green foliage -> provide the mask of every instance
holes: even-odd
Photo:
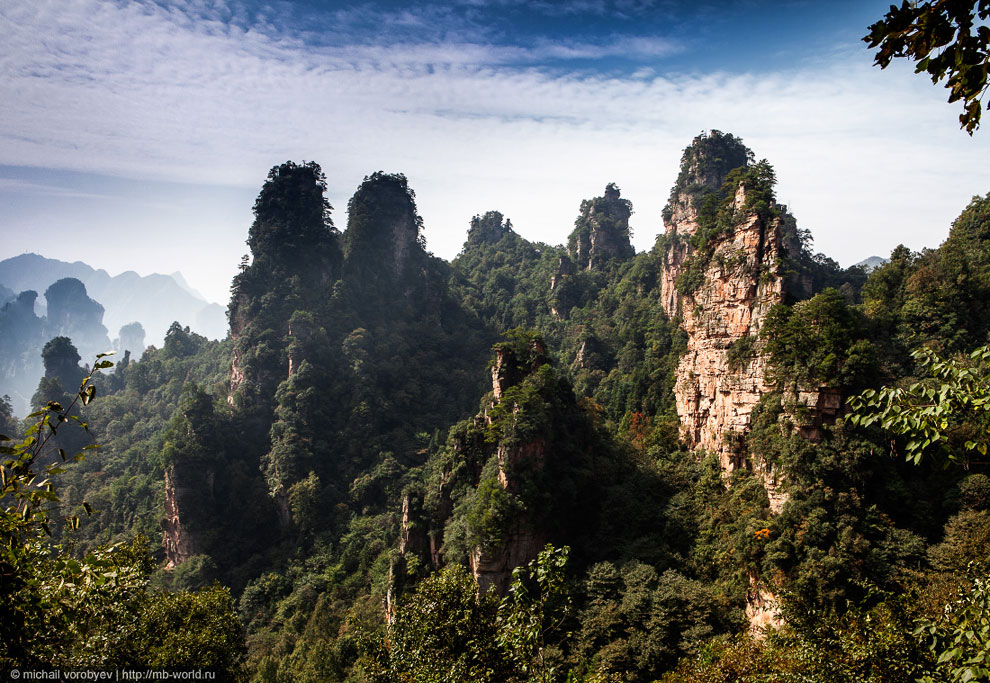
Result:
[[[764,640],[757,640],[750,635],[713,639],[690,658],[683,659],[676,669],[660,679],[662,683],[671,683],[736,681],[740,683],[803,681],[810,683],[831,683],[835,681],[860,681],[876,683],[912,683],[929,668],[930,662],[919,650],[917,642],[912,636],[907,612],[903,601],[891,599],[869,608],[854,608],[840,616],[814,613],[788,614],[788,626],[764,634]]]
[[[379,171],[365,178],[362,184],[348,202],[348,227],[344,236],[345,246],[346,267],[363,286],[378,284],[382,278],[390,282],[389,273],[398,275],[397,269],[405,266],[396,260],[394,249],[405,250],[405,245],[410,243],[422,246],[421,234],[422,220],[417,213],[414,191],[409,187],[406,177],[401,174],[389,174]],[[410,258],[416,254],[412,249],[407,253]]]
[[[914,253],[902,246],[895,248],[889,261],[871,272],[863,288],[864,311],[873,321],[888,350],[886,359],[892,375],[911,373],[910,350],[925,345],[943,353],[960,353],[985,344],[990,333],[990,310],[986,305],[990,292],[990,198],[976,196],[954,222],[948,237],[938,249]]]
[[[114,616],[107,626],[153,653],[186,646],[206,659],[223,653],[202,649],[211,637],[239,657],[227,599],[213,589],[172,599],[151,586],[201,590],[217,577],[231,586],[247,630],[247,668],[257,681],[490,680],[652,681],[675,665],[702,680],[910,680],[932,662],[910,633],[915,616],[933,617],[966,567],[986,564],[988,486],[979,477],[883,457],[890,447],[877,430],[823,425],[794,404],[793,388],[805,382],[849,389],[913,371],[905,350],[924,341],[947,353],[986,342],[990,275],[985,249],[987,200],[973,200],[942,249],[917,255],[902,249],[859,290],[863,276],[809,251],[810,240],[773,199],[773,171],[753,158],[737,139],[715,132],[686,156],[674,198],[701,209],[703,228],[693,239],[684,277],[702,281],[705,252],[731,269],[743,258],[714,248],[744,217],[781,222],[784,257],[764,276],[786,278],[789,301],[819,296],[773,310],[768,338],[745,337],[727,350],[734,369],[772,347],[782,389],[759,406],[748,438],[734,437],[736,471],[724,474],[717,459],[688,453],[680,443],[672,388],[687,336],[664,312],[660,286],[665,249],[686,247],[683,236],[658,240],[657,250],[581,271],[563,248],[527,242],[498,211],[474,217],[463,251],[450,266],[424,252],[414,198],[403,176],[370,175],[352,201],[345,259],[328,218],[321,173],[309,165],[275,168],[256,205],[252,262],[245,261],[231,293],[232,339],[217,345],[174,325],[164,347],[92,383],[99,397],[86,412],[105,436],[104,456],[69,467],[54,480],[68,506],[89,502],[93,520],[72,532],[74,560],[98,568],[134,566],[117,544],[139,533],[158,534],[168,472],[178,516],[197,553],[169,573],[121,572],[121,586],[88,589],[90,604]],[[502,608],[459,566],[480,550],[497,559],[527,530],[530,538],[569,546],[567,582],[560,550],[522,567]],[[744,630],[746,601],[758,589],[780,596],[791,626],[761,644],[729,636]],[[598,198],[585,203],[573,246],[596,222],[616,219]],[[191,620],[155,641],[131,615],[150,610],[170,624]],[[507,329],[487,372],[482,372],[486,350]],[[945,576],[944,584],[916,596],[909,588]],[[62,384],[50,377],[45,387],[64,406]],[[876,595],[878,590],[907,593],[904,605]],[[731,207],[740,182],[746,186],[746,206]],[[52,522],[55,539],[70,539],[68,525]],[[386,624],[381,606],[390,598],[395,622]],[[484,391],[494,372],[501,399]]]
[[[135,644],[140,650],[140,659],[150,667],[200,667],[216,669],[221,675],[230,676],[240,673],[244,649],[242,627],[237,618],[229,588],[214,584],[197,592],[165,593],[149,597],[141,615],[142,629]]]
[[[810,299],[791,306],[779,304],[771,308],[759,333],[772,364],[771,378],[781,385],[795,381],[800,386],[856,387],[867,384],[875,372],[876,352],[868,336],[868,324],[860,312],[849,305],[837,289],[827,289]]]
[[[248,244],[256,259],[300,259],[306,252],[318,250],[334,242],[335,233],[330,215],[332,208],[324,197],[327,189],[326,178],[319,165],[314,162],[306,162],[300,165],[288,161],[271,169],[268,178],[254,204],[255,220],[249,231]]]
[[[526,567],[516,568],[508,595],[499,602],[494,593],[479,594],[473,578],[461,565],[450,565],[420,582],[415,591],[398,602],[384,633],[369,633],[363,646],[361,665],[372,681],[410,680],[419,683],[459,681],[538,682],[563,681],[559,646],[568,635],[562,628],[570,611],[571,603],[565,579],[568,549],[548,546]]]
[[[986,0],[966,0],[959,2],[948,2],[943,0],[917,3],[904,2],[900,7],[892,4],[884,18],[872,25],[869,34],[862,39],[872,48],[878,48],[874,63],[885,69],[894,58],[907,57],[916,63],[916,73],[927,72],[934,84],[944,79],[946,88],[950,89],[949,102],[962,101],[963,111],[959,117],[961,126],[971,135],[979,126],[981,114],[981,101],[988,87],[988,69],[990,65],[990,28],[984,23],[990,16],[990,3]]]
[[[471,228],[461,252],[451,264],[453,268],[451,286],[465,307],[472,310],[496,330],[507,330],[518,326],[547,328],[550,324],[551,316],[548,304],[551,280],[562,258],[567,258],[565,250],[539,243],[530,243],[511,229],[508,219],[496,229],[491,221],[502,215],[497,212],[488,212],[482,217],[472,219]]]
[[[399,680],[415,681],[419,683],[446,683],[450,681],[508,681],[512,668],[499,642],[496,616],[499,609],[497,599],[491,594],[479,595],[471,575],[461,565],[451,565],[421,582],[414,593],[398,604],[385,636],[376,639],[362,663],[371,680],[384,683]]]
[[[166,333],[162,354],[164,359],[173,358],[183,358],[191,356],[197,352],[207,340],[202,336],[192,332],[188,326],[182,328],[178,322],[173,322]]]
[[[499,549],[507,540],[508,532],[514,522],[527,508],[519,496],[506,491],[499,481],[496,468],[487,464],[475,493],[466,500],[465,522],[468,533],[466,539],[468,548]]]
[[[923,347],[914,351],[912,355],[918,364],[929,376],[930,380],[911,383],[906,387],[887,386],[879,391],[871,389],[847,400],[852,412],[847,418],[852,424],[866,427],[876,423],[885,430],[904,437],[906,458],[916,464],[926,457],[968,463],[977,455],[986,456],[990,440],[990,346],[984,346],[973,351],[965,361],[943,358],[931,350]]]
[[[88,433],[89,425],[74,409],[78,403],[88,404],[96,397],[92,374],[113,364],[99,355],[91,373],[83,378],[77,396],[65,406],[53,401],[29,418],[36,419],[19,442],[4,436],[0,469],[0,569],[5,581],[0,596],[0,634],[4,643],[0,666],[99,667],[142,666],[212,666],[227,678],[239,672],[243,641],[229,592],[219,587],[198,593],[154,594],[148,581],[154,564],[149,555],[147,541],[139,536],[128,547],[121,544],[102,546],[79,556],[69,546],[47,543],[60,501],[54,485],[66,461],[81,462],[86,451],[94,452],[98,445],[92,443],[73,455],[57,447],[55,463],[48,449],[66,429],[77,426]],[[80,517],[71,514],[63,519],[70,529],[79,529]],[[94,510],[87,501],[80,506],[90,516]]]
[[[725,615],[718,592],[704,581],[692,580],[673,570],[658,574],[654,567],[632,560],[619,568],[611,563],[597,563],[589,569],[585,577],[583,607],[579,616],[580,628],[574,635],[571,660],[579,662],[579,668],[602,675],[622,676],[622,681],[653,681],[676,663],[678,658],[696,653],[712,635],[730,625],[722,621]]]
[[[955,600],[947,604],[942,615],[934,620],[921,620],[915,634],[925,641],[933,656],[937,657],[936,676],[926,676],[921,680],[927,683],[938,681],[965,682],[990,680],[990,578],[976,578],[971,585],[959,591]]]
[[[750,165],[754,161],[753,153],[734,135],[715,130],[697,136],[682,154],[679,173],[671,192],[670,198],[663,211],[663,219],[666,224],[670,221],[674,206],[679,201],[678,196],[682,194],[699,199],[707,192],[717,190],[731,170]]]
[[[575,227],[569,236],[567,246],[568,254],[579,270],[610,268],[612,259],[624,260],[632,257],[635,252],[629,241],[630,233],[628,222],[632,212],[632,205],[630,201],[620,198],[620,190],[613,182],[606,186],[604,196],[582,201],[579,215],[575,222]]]
[[[508,593],[499,606],[496,624],[498,631],[496,639],[522,673],[526,674],[529,681],[547,683],[560,679],[562,665],[555,661],[553,643],[569,635],[562,629],[572,607],[565,576],[570,547],[556,548],[549,544],[527,566],[514,568]]]
[[[726,357],[730,369],[737,371],[746,367],[753,358],[757,339],[756,335],[746,335],[734,341],[728,348]]]
[[[675,284],[679,293],[683,295],[693,294],[704,281],[704,273],[714,254],[717,241],[753,215],[764,223],[780,215],[780,210],[775,203],[773,190],[776,180],[774,170],[765,159],[756,164],[735,168],[727,173],[720,188],[707,190],[698,197],[697,230],[689,237],[689,243],[693,250],[684,269],[679,275]],[[735,204],[736,192],[741,186],[745,191],[745,201],[740,207]]]

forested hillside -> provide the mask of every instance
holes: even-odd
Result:
[[[775,170],[732,135],[711,130],[686,147],[653,250],[636,254],[629,240],[630,202],[613,183],[577,206],[574,228],[561,247],[527,241],[497,209],[475,215],[458,258],[448,263],[428,253],[414,193],[403,174],[372,173],[348,201],[345,229],[335,227],[320,166],[288,162],[272,169],[255,202],[246,258],[231,286],[229,339],[217,343],[174,324],[161,347],[94,376],[80,413],[101,447],[50,474],[60,505],[27,529],[29,476],[90,445],[85,432],[62,427],[50,443],[2,413],[0,430],[26,446],[6,449],[5,484],[3,622],[21,625],[17,644],[0,662],[113,666],[142,657],[84,645],[100,610],[59,610],[49,596],[72,562],[111,562],[132,572],[141,596],[100,629],[118,634],[127,622],[159,666],[198,663],[141,630],[154,616],[155,596],[169,596],[175,630],[224,634],[214,650],[191,650],[229,677],[258,681],[844,681],[987,680],[990,495],[986,451],[990,436],[990,294],[990,193],[965,207],[941,248],[915,253],[901,246],[868,274],[813,252],[811,236],[774,196]],[[45,375],[32,401],[57,423],[86,374],[78,341],[61,335],[44,348]],[[19,547],[41,556],[50,541],[54,565],[33,566]],[[54,504],[54,495],[31,503],[38,512]]]

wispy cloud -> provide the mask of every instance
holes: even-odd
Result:
[[[55,184],[32,181],[16,178],[6,178],[0,177],[0,193],[16,193],[23,194],[28,193],[47,198],[60,197],[79,199],[111,199],[113,195],[89,192],[63,187]]]
[[[667,37],[612,36],[597,42],[536,40],[525,43],[487,42],[467,20],[451,18],[442,6],[389,15],[379,32],[356,33],[351,43],[288,29],[277,7],[259,10],[221,2],[152,3],[87,0],[15,0],[0,5],[0,33],[6,37],[0,58],[0,164],[61,168],[163,180],[257,186],[269,166],[289,158],[320,160],[327,172],[335,206],[341,206],[364,174],[380,168],[407,172],[417,191],[431,247],[448,258],[458,251],[470,215],[499,207],[525,235],[552,242],[563,241],[581,198],[595,195],[613,179],[636,205],[637,244],[645,248],[661,228],[658,216],[674,176],[681,149],[703,128],[731,130],[777,166],[781,199],[790,202],[803,226],[813,228],[820,248],[845,261],[887,251],[899,240],[916,247],[937,242],[930,231],[943,228],[972,194],[990,189],[986,141],[959,134],[940,93],[905,72],[878,73],[865,52],[836,51],[822,64],[802,64],[790,70],[755,74],[664,72],[660,59],[685,48]],[[639,56],[645,64],[630,76],[563,69],[559,62],[624,56]],[[372,21],[371,9],[358,5],[327,18],[352,28]],[[405,26],[425,39],[392,42]]]

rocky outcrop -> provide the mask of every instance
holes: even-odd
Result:
[[[620,189],[611,182],[606,188],[603,196],[582,202],[579,216],[575,223],[575,228],[568,239],[568,254],[579,269],[592,270],[602,267],[609,259],[629,259],[636,253],[629,240],[629,221],[632,211],[632,203],[621,198]]]
[[[539,524],[524,514],[514,518],[508,528],[504,530],[501,541],[496,547],[475,547],[469,557],[469,565],[481,593],[494,589],[499,595],[504,595],[508,589],[513,569],[534,559],[548,540]],[[543,470],[549,448],[544,438],[538,437],[534,439],[499,443],[495,453],[498,469],[498,483],[508,494],[521,495],[523,487],[522,478],[529,478]],[[525,357],[520,357],[519,350],[506,345],[496,346],[495,361],[492,367],[492,409],[507,398],[506,391],[548,362],[547,352],[543,338],[535,337],[528,341]],[[518,414],[520,405],[512,405],[512,413]],[[483,420],[490,424],[490,414],[486,411]]]
[[[595,272],[608,268],[609,264],[629,260],[636,254],[630,242],[629,218],[632,212],[632,203],[621,198],[619,188],[613,184],[608,184],[603,196],[582,201],[574,229],[568,237],[567,252],[559,257],[557,267],[551,278],[548,296],[548,305],[553,316],[560,319],[567,318],[572,308],[582,306],[595,296],[600,285],[591,275]]]
[[[202,504],[198,497],[205,495],[211,498],[213,494],[214,474],[212,470],[203,472],[200,481],[185,481],[190,474],[184,470],[178,470],[173,466],[165,470],[165,517],[162,521],[163,537],[162,543],[166,558],[166,569],[173,569],[201,551],[197,538],[190,530],[186,519],[188,507]]]
[[[498,595],[505,595],[508,591],[514,568],[524,565],[536,558],[547,542],[545,536],[538,532],[531,521],[525,518],[516,519],[505,534],[502,545],[493,551],[479,547],[474,549],[469,558],[469,565],[481,595],[493,589]]]
[[[769,629],[778,628],[784,623],[781,617],[779,599],[772,591],[760,586],[755,576],[750,575],[750,587],[747,592],[747,601],[745,613],[750,626],[750,633],[757,638],[763,638]]]
[[[47,312],[45,327],[46,338],[61,336],[70,337],[85,361],[90,362],[97,353],[105,352],[111,348],[107,330],[103,324],[104,307],[89,297],[85,286],[80,280],[73,278],[64,278],[54,283],[46,290]]]
[[[120,328],[117,340],[115,340],[114,348],[122,354],[129,350],[136,361],[141,358],[145,349],[145,331],[140,322],[132,322]]]
[[[344,234],[345,258],[345,271],[351,275],[392,283],[402,276],[413,257],[424,255],[419,239],[422,221],[417,213],[413,194],[404,175],[376,172],[364,180],[349,202],[348,228]]]
[[[489,211],[482,215],[475,215],[471,220],[465,245],[466,249],[469,245],[485,244],[494,244],[513,232],[511,221],[507,219],[498,211]]]
[[[687,350],[677,365],[674,392],[682,439],[692,448],[717,453],[723,472],[746,466],[762,478],[772,514],[779,514],[788,500],[777,468],[747,459],[746,438],[751,429],[754,409],[763,396],[780,388],[768,379],[769,358],[760,332],[772,306],[811,295],[811,281],[786,265],[802,255],[794,220],[773,198],[773,173],[766,161],[752,165],[752,154],[738,139],[713,131],[711,135],[699,136],[684,153],[680,174],[664,212],[665,234],[657,241],[662,263],[660,276],[662,304],[668,316],[679,319],[688,336]],[[839,415],[842,397],[837,390],[817,386],[796,388],[783,400],[788,418],[807,439],[818,439],[823,422]],[[751,575],[745,613],[755,634],[782,624],[773,586]]]
[[[494,589],[500,596],[507,593],[514,569],[533,560],[543,548],[548,540],[540,525],[525,514],[516,518],[505,532],[501,544],[496,548],[476,547],[469,557],[469,564],[481,594]],[[542,471],[549,450],[543,438],[517,444],[501,445],[497,448],[498,480],[504,491],[518,495],[522,493],[522,485],[517,473],[524,471],[529,473]]]
[[[559,256],[557,267],[554,273],[551,277],[548,301],[551,314],[558,319],[565,317],[571,308],[579,303],[580,293],[568,285],[574,281],[570,278],[576,273],[576,266],[567,254]]]
[[[718,453],[724,472],[744,465],[759,468],[760,463],[745,463],[745,437],[750,430],[753,410],[763,395],[778,389],[767,377],[768,359],[760,332],[772,306],[810,295],[810,282],[787,269],[801,254],[795,221],[773,198],[774,173],[767,163],[752,164],[753,155],[737,138],[714,131],[710,135],[697,137],[684,154],[680,174],[664,212],[665,234],[657,241],[662,263],[660,275],[662,304],[669,317],[679,319],[688,336],[687,349],[677,367],[674,390],[682,437],[690,447]],[[786,404],[805,407],[808,417],[794,420],[807,438],[817,438],[822,421],[838,415],[841,399],[835,390],[817,386],[799,388]],[[762,472],[774,508],[783,505],[775,471]]]
[[[540,337],[529,340],[529,348],[530,358],[528,362],[519,359],[514,351],[506,346],[495,346],[495,360],[492,366],[492,375],[493,399],[492,406],[501,401],[506,390],[519,382],[528,374],[536,370],[548,360],[544,341]]]
[[[37,317],[34,310],[37,293],[31,289],[23,292],[0,308],[0,385],[11,398],[13,408],[16,414],[25,415],[31,412],[30,399],[43,372],[39,350],[44,343],[43,320]]]
[[[762,396],[775,388],[765,378],[767,361],[758,334],[769,307],[784,301],[784,285],[777,268],[785,256],[781,243],[781,218],[768,218],[747,210],[747,188],[740,183],[729,204],[734,228],[718,237],[708,256],[693,248],[690,239],[700,228],[696,211],[690,199],[678,205],[665,231],[671,247],[664,257],[661,279],[663,304],[668,315],[679,318],[688,336],[688,351],[681,359],[676,372],[675,399],[683,438],[689,446],[718,453],[724,470],[740,466],[742,438],[749,430],[752,411]],[[694,291],[684,291],[684,271],[690,266],[700,273],[700,282]],[[707,256],[707,264],[690,263]]]
[[[287,162],[271,169],[254,207],[255,219],[247,236],[252,258],[245,256],[239,274],[234,277],[228,314],[234,347],[227,403],[265,415],[272,411],[274,394],[278,385],[284,378],[285,349],[288,344],[290,318],[296,310],[315,310],[330,296],[330,288],[339,275],[341,256],[339,237],[330,218],[330,207],[325,198],[326,186],[325,178],[318,164]],[[240,391],[247,382],[250,391]]]

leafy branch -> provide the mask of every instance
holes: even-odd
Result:
[[[69,405],[64,407],[57,401],[49,401],[45,407],[28,415],[27,419],[37,419],[26,431],[23,439],[16,442],[8,435],[0,435],[0,456],[11,456],[0,464],[0,498],[4,503],[0,510],[0,532],[5,552],[11,552],[28,537],[36,534],[39,528],[47,535],[51,535],[46,504],[59,502],[52,478],[65,471],[60,465],[70,458],[63,448],[56,449],[61,462],[47,464],[40,473],[34,473],[36,462],[63,425],[75,424],[89,434],[89,424],[72,412],[78,403],[89,404],[96,396],[96,387],[91,383],[96,371],[114,366],[111,361],[102,359],[114,352],[98,354],[92,368],[82,381],[79,390]],[[80,452],[71,457],[74,462],[84,460],[86,450],[96,450],[100,446],[94,443],[83,447]],[[78,528],[79,518],[73,515],[66,519],[72,528]],[[91,514],[92,510],[87,503],[82,503],[86,513]]]
[[[988,89],[988,68],[990,64],[990,26],[977,24],[977,18],[985,22],[990,16],[990,0],[961,1],[957,0],[938,0],[920,3],[904,0],[900,7],[892,5],[883,19],[873,24],[868,35],[863,38],[871,49],[879,48],[875,55],[875,64],[885,69],[894,58],[908,57],[916,62],[916,73],[926,72],[934,84],[946,79],[945,87],[951,91],[947,102],[963,101],[963,111],[959,118],[962,127],[971,135],[979,126],[981,114],[981,102]]]
[[[871,389],[846,400],[851,412],[846,419],[854,425],[866,427],[877,424],[886,431],[905,437],[907,460],[918,464],[926,456],[943,456],[949,461],[958,461],[969,467],[974,453],[986,456],[990,442],[990,345],[973,350],[966,362],[943,358],[929,348],[919,348],[911,354],[928,375],[928,379],[912,383],[907,388],[888,386],[878,391]]]

